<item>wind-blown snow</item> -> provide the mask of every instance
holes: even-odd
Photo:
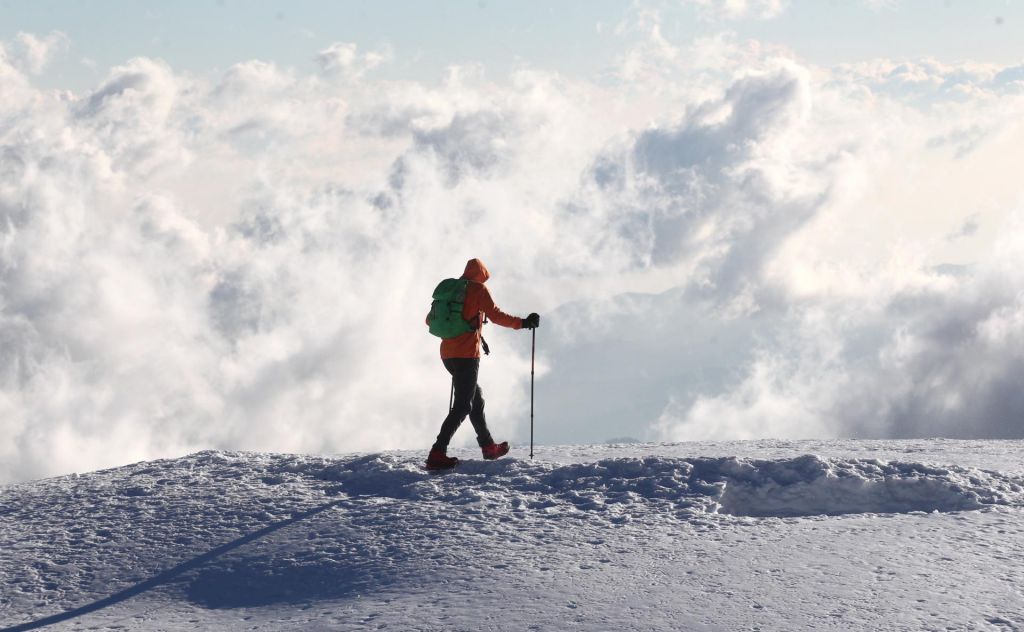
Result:
[[[454,471],[434,475],[419,468],[423,454],[403,452],[335,457],[206,451],[185,457],[4,487],[0,496],[0,630],[12,630],[65,621],[102,628],[124,624],[133,629],[352,629],[392,627],[405,630],[560,629],[572,622],[581,629],[809,629],[835,624],[847,629],[921,629],[946,625],[961,628],[993,621],[1024,622],[1020,588],[1024,562],[1009,553],[1024,543],[1024,475],[1020,442],[907,442],[755,443],[544,447],[536,459],[466,460]],[[976,467],[984,461],[1007,467],[1002,471]],[[725,450],[749,456],[713,456]]]

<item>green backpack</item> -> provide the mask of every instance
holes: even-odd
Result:
[[[474,330],[467,321],[463,319],[462,315],[468,283],[468,279],[444,279],[433,292],[431,309],[428,318],[429,329],[430,333],[443,339],[453,338]]]

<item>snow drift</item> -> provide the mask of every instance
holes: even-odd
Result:
[[[460,503],[502,498],[514,508],[550,508],[570,506],[581,510],[617,513],[642,505],[663,505],[675,510],[764,517],[975,510],[988,506],[1020,503],[1023,481],[984,470],[862,459],[825,459],[811,455],[779,460],[745,459],[730,457],[693,459],[657,457],[606,459],[591,463],[555,466],[518,460],[467,462],[440,481],[424,475],[402,458],[386,455],[373,455],[305,471],[306,475],[334,481],[344,493]]]

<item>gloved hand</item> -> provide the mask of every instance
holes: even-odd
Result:
[[[536,313],[530,313],[526,318],[522,319],[522,327],[528,329],[533,329],[539,327],[540,316]]]

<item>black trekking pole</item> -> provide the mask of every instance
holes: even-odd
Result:
[[[532,328],[532,334],[531,357],[531,399],[530,422],[531,439],[530,440],[530,458],[532,459],[534,455],[534,374],[535,354],[536,328]]]
[[[450,415],[453,409],[454,387],[454,376],[453,374],[451,385],[451,391],[450,400],[449,413]]]

